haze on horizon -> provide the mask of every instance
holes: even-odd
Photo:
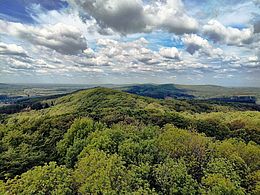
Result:
[[[0,0],[0,83],[46,83],[97,84],[154,83],[205,84],[228,86],[260,86],[260,0],[254,0],[118,0],[15,0]]]

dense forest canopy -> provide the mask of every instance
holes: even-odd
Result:
[[[24,110],[15,114],[4,114],[0,116],[0,194],[231,194],[260,194],[260,112],[234,106],[188,100],[158,99],[143,97],[116,90],[104,88],[94,88],[73,93],[59,98],[42,100],[40,104],[49,106],[38,109]]]

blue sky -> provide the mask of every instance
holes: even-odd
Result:
[[[71,83],[75,84],[128,83],[170,83],[193,84],[212,84],[230,86],[260,86],[260,0],[124,0],[57,0],[53,1],[47,0],[0,0],[0,82],[13,83]]]

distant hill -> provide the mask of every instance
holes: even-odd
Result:
[[[191,99],[195,98],[195,96],[188,94],[186,89],[181,89],[172,84],[157,85],[147,84],[142,84],[144,85],[139,85],[131,86],[123,88],[123,91],[139,95],[144,96],[155,98],[163,99],[168,98],[187,99]]]
[[[143,96],[156,98],[163,99],[167,98],[182,99],[200,99],[225,98],[233,97],[248,96],[255,97],[257,102],[260,104],[260,88],[252,87],[224,87],[213,85],[189,85],[167,84],[157,85],[159,84],[140,84],[130,85],[132,84],[124,85],[103,84],[98,85],[68,84],[8,84],[0,83],[0,95],[32,97],[47,96],[61,94],[65,94],[82,89],[86,89],[95,87],[99,86],[109,88],[119,89],[127,92]]]
[[[136,85],[121,87],[121,90],[138,95],[156,98],[163,99],[167,98],[188,99],[198,99],[211,100],[229,102],[235,102],[254,103],[254,100],[259,103],[260,99],[260,88],[240,87],[224,87],[212,85],[186,85],[164,84],[160,85],[152,84],[142,84],[140,85]]]

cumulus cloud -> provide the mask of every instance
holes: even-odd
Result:
[[[9,55],[20,56],[27,57],[27,52],[23,49],[24,48],[15,44],[9,44],[1,43],[0,41],[0,55]]]
[[[247,60],[244,61],[243,66],[253,68],[260,68],[260,58],[259,60],[258,56],[249,56]]]
[[[156,27],[154,28],[160,28],[165,29],[172,33],[178,34],[178,35],[186,33],[192,33],[197,31],[199,26],[197,21],[193,18],[187,15],[185,8],[181,0],[168,0],[166,1],[155,1],[155,3],[148,6],[146,6],[146,13],[149,18],[150,18],[150,22]]]
[[[167,58],[180,60],[181,53],[180,55],[180,53],[176,47],[173,47],[169,48],[160,48],[159,53],[160,55]]]
[[[126,1],[118,0],[98,0],[94,1],[90,0],[69,0],[69,3],[74,7],[75,7],[85,14],[95,19],[101,28],[110,28],[119,33],[124,34],[129,34],[143,32],[147,32],[151,31],[155,29],[165,29],[172,33],[179,34],[189,33],[197,31],[198,27],[198,22],[187,14],[181,0],[169,0],[163,1],[157,0],[150,2],[151,4],[147,5],[144,1],[140,0],[124,0]]]
[[[150,65],[155,63],[153,60],[157,54],[154,52],[146,48],[148,41],[143,38],[130,42],[119,42],[114,40],[108,39],[102,39],[98,40],[97,44],[99,45],[100,49],[97,54],[100,58],[107,58],[105,59],[111,63],[109,64],[114,64],[115,66],[119,66],[123,69],[127,67],[127,66],[130,67],[134,68],[136,65],[141,66]],[[131,64],[135,64],[135,66],[131,66],[131,65]]]
[[[209,71],[209,70],[213,71],[215,67],[211,66],[206,62],[206,63],[197,59],[197,56],[192,57],[184,51],[180,51],[174,47],[169,47],[167,48],[163,47],[158,50],[160,51],[153,51],[148,48],[149,43],[144,38],[129,42],[121,42],[109,39],[102,39],[98,41],[99,50],[95,53],[100,59],[104,59],[110,63],[109,69],[113,72],[128,73],[132,72],[136,73],[149,72],[169,72],[173,71],[178,72],[182,72],[194,70]],[[199,48],[200,52],[213,52],[214,57],[216,57],[219,51],[213,48],[208,44],[204,47]],[[222,60],[221,55],[218,59]]]
[[[193,55],[197,51],[212,57],[216,55],[222,55],[223,53],[223,51],[219,48],[213,48],[206,39],[204,39],[201,37],[195,34],[185,34],[182,39],[182,40],[186,46],[186,51]]]
[[[92,57],[96,54],[95,53],[93,50],[94,49],[88,48],[84,50],[83,53],[90,57]]]
[[[56,51],[63,54],[70,54],[70,55],[79,53],[86,49],[87,47],[86,39],[78,29],[70,25],[66,25],[62,23],[58,23],[54,25],[44,25],[40,27],[33,26],[24,24],[4,21],[0,19],[0,28],[2,29],[1,33],[14,36],[23,40],[25,40],[37,46],[42,46]]]
[[[241,45],[244,43],[248,42],[252,37],[252,29],[248,28],[247,28],[240,30],[236,28],[228,27],[226,27],[216,20],[211,20],[207,23],[209,24],[204,25],[202,30],[205,35],[215,42],[221,42],[226,44],[235,45]]]
[[[180,51],[174,47],[163,47],[156,51],[149,49],[150,42],[143,38],[132,41],[124,41],[109,39],[97,39],[97,46],[95,50],[89,48],[85,49],[81,55],[67,55],[57,52],[51,52],[51,50],[38,50],[41,48],[38,48],[31,50],[31,57],[9,56],[7,60],[0,57],[3,64],[4,60],[9,66],[10,70],[33,72],[39,74],[55,74],[59,73],[59,75],[74,74],[112,74],[116,73],[125,74],[136,73],[140,74],[164,72],[164,73],[173,71],[176,72],[192,71],[197,70],[202,71],[214,71],[215,67],[209,65],[210,61],[200,60],[201,56],[193,56],[192,58],[184,51]],[[186,42],[190,47],[193,43],[199,47],[198,52],[209,55],[216,57],[217,56],[214,48],[205,40],[194,35],[185,35]],[[218,59],[222,60],[221,55]]]
[[[95,54],[95,59],[99,58],[99,59],[107,62],[107,68],[113,72],[129,73],[130,72],[138,73],[151,72],[166,72],[172,70],[178,71],[193,68],[200,68],[205,66],[198,63],[191,63],[190,61],[182,62],[181,56],[181,52],[175,47],[167,48],[162,47],[159,51],[153,51],[148,48],[149,43],[146,39],[142,38],[133,41],[125,42],[120,42],[115,40],[107,39],[102,39],[98,40],[98,50]],[[93,58],[87,61],[95,61]]]
[[[9,60],[8,58],[8,63],[9,63],[11,68],[14,69],[15,69],[22,70],[20,69],[27,70],[31,70],[33,69],[33,65],[29,63],[22,61],[18,60],[20,59],[11,58]]]
[[[103,27],[109,27],[121,33],[127,34],[128,33],[135,33],[146,28],[146,24],[143,7],[142,5],[142,1],[138,0],[125,1],[119,0],[95,0],[97,1],[87,0],[82,1],[80,0],[70,0],[69,2],[73,5],[79,8],[80,10],[85,12],[92,17],[95,18],[99,25]]]
[[[250,56],[248,59],[249,62],[258,62],[259,60],[257,56]]]

